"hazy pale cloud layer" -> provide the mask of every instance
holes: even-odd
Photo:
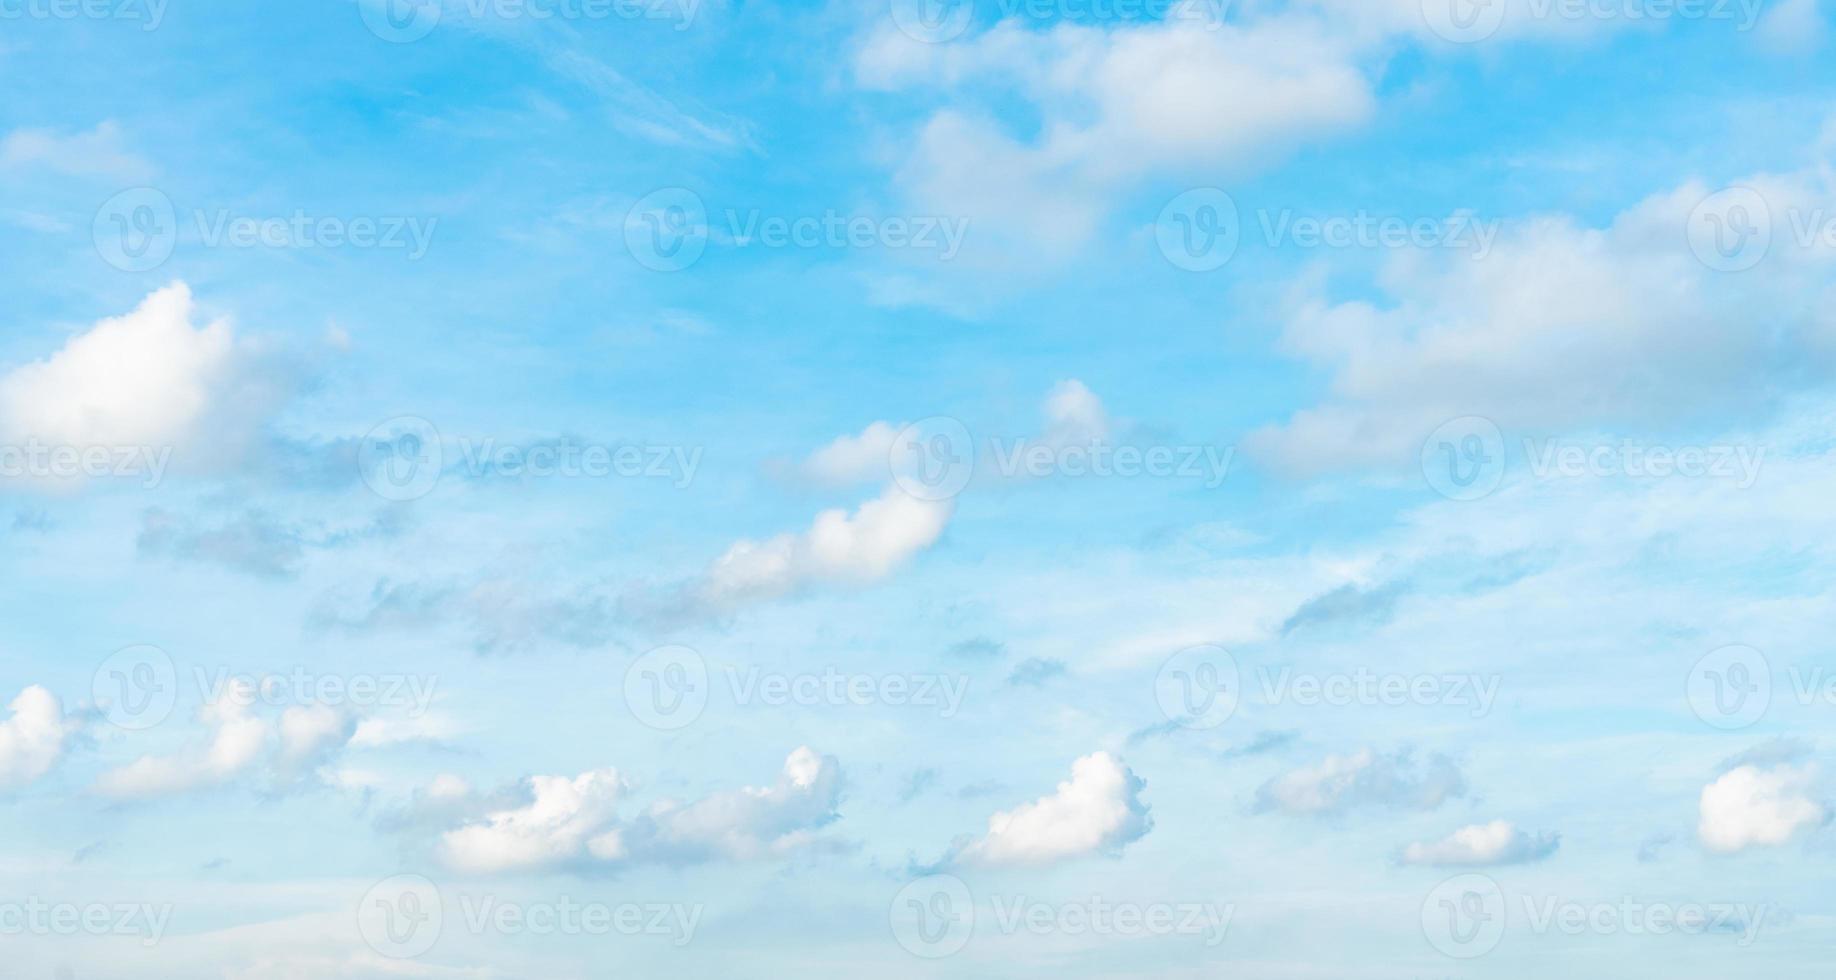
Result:
[[[1826,977],[1836,905],[1836,73],[1831,0],[935,0],[778,4],[714,0],[0,1],[0,586],[0,975],[48,980],[596,980],[607,977]]]

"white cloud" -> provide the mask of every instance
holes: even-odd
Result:
[[[16,129],[0,141],[0,169],[15,170],[39,167],[64,175],[106,177],[128,182],[144,180],[152,173],[152,168],[145,160],[124,148],[119,127],[113,121],[103,121],[90,131],[65,134],[45,129]]]
[[[1487,823],[1462,827],[1440,841],[1411,843],[1402,851],[1401,860],[1404,864],[1439,866],[1481,866],[1514,864],[1543,860],[1559,848],[1560,836],[1549,832],[1528,833],[1507,820],[1494,820]]]
[[[799,473],[809,480],[826,486],[844,486],[867,482],[882,482],[891,475],[892,453],[895,440],[901,428],[883,421],[874,421],[856,436],[841,436],[814,452],[799,465]]]
[[[898,180],[921,205],[943,214],[972,216],[977,237],[1061,255],[1079,247],[1093,234],[1115,195],[1145,176],[1167,172],[1208,172],[1257,164],[1318,136],[1354,128],[1371,118],[1375,105],[1369,69],[1359,64],[1362,42],[1312,15],[1280,15],[1231,24],[1184,18],[1113,28],[1064,23],[1047,30],[1031,30],[1015,18],[949,44],[921,44],[885,24],[865,41],[855,60],[855,78],[869,88],[943,93],[961,98],[990,91],[1017,95],[1040,117],[1035,138],[1013,136],[986,111],[952,106],[938,109],[921,128]]]
[[[1712,852],[1733,853],[1755,846],[1776,846],[1786,844],[1802,834],[1829,821],[1830,810],[1811,796],[1815,767],[1782,765],[1768,769],[1749,764],[1730,769],[1705,787],[1701,792],[1698,832],[1702,844]]]
[[[35,438],[58,445],[167,445],[188,435],[210,408],[212,394],[230,365],[234,341],[227,320],[194,327],[192,292],[181,282],[153,292],[128,315],[101,320],[50,358],[17,368],[0,379],[0,424],[10,439]]]
[[[61,756],[69,729],[58,698],[45,688],[35,685],[24,688],[8,706],[10,717],[0,724],[0,790],[21,787],[41,777],[55,765]]]
[[[1481,415],[1507,431],[1547,433],[1594,424],[1684,423],[1762,410],[1790,381],[1780,364],[1807,378],[1826,375],[1836,331],[1801,297],[1829,290],[1834,248],[1798,245],[1796,223],[1828,212],[1835,198],[1817,177],[1756,175],[1743,182],[1761,193],[1771,214],[1771,252],[1757,267],[1732,275],[1714,270],[1690,248],[1691,214],[1714,190],[1696,182],[1645,199],[1602,227],[1587,227],[1564,215],[1534,218],[1502,233],[1486,255],[1459,249],[1401,251],[1392,256],[1378,281],[1388,303],[1326,301],[1306,282],[1284,328],[1281,345],[1289,353],[1331,373],[1327,401],[1250,435],[1245,448],[1292,474],[1308,475],[1345,467],[1416,466],[1422,443],[1442,422]]]
[[[1269,780],[1258,791],[1257,808],[1264,811],[1273,809],[1292,814],[1331,814],[1364,805],[1377,805],[1409,809],[1434,809],[1446,800],[1465,795],[1465,779],[1451,759],[1435,755],[1426,765],[1417,765],[1407,750],[1385,755],[1366,747],[1350,755],[1329,755],[1318,765],[1294,770]]]
[[[214,730],[208,743],[199,750],[163,756],[145,755],[129,764],[100,774],[96,787],[104,795],[121,798],[148,798],[175,794],[202,787],[221,784],[250,769],[270,746],[275,734],[273,725],[250,712],[251,693],[243,682],[236,682],[243,689],[204,706],[198,717]]]
[[[811,584],[859,585],[879,581],[939,539],[954,509],[951,501],[918,500],[892,483],[877,498],[864,503],[852,514],[838,508],[820,512],[806,532],[781,534],[765,541],[741,540],[712,564],[693,591],[704,604],[721,609],[741,602],[787,595]]]
[[[548,867],[590,856],[610,859],[624,856],[616,828],[612,827],[617,807],[628,787],[616,770],[600,769],[574,777],[532,776],[529,781],[532,799],[528,806],[489,813],[483,822],[449,831],[440,840],[440,853],[447,864],[459,871],[481,873]]]
[[[715,793],[693,802],[658,801],[629,822],[620,822],[616,811],[628,794],[629,784],[613,769],[601,769],[575,777],[535,776],[528,781],[532,799],[527,805],[490,812],[478,821],[443,833],[438,844],[439,855],[451,868],[472,873],[490,873],[596,863],[683,862],[717,859],[750,860],[784,853],[813,843],[812,832],[835,819],[841,779],[837,760],[802,746],[790,754],[775,784]],[[447,802],[468,791],[462,783],[449,783],[439,798]]]
[[[1090,855],[1119,855],[1124,847],[1146,835],[1154,825],[1147,806],[1138,797],[1145,784],[1120,759],[1107,752],[1095,752],[1073,762],[1071,779],[1059,783],[1054,793],[1006,811],[996,812],[990,819],[987,834],[956,847],[954,858],[968,864],[997,865],[1037,865]]]

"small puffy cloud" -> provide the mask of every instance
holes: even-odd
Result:
[[[1720,853],[1732,853],[1756,846],[1780,846],[1829,821],[1830,809],[1812,796],[1815,768],[1810,765],[1779,765],[1768,769],[1747,763],[1730,769],[1703,788],[1700,797],[1698,835],[1705,849]]]
[[[1105,440],[1110,436],[1111,424],[1107,411],[1100,398],[1078,379],[1068,379],[1058,383],[1049,391],[1044,404],[1044,410],[1048,425],[1045,442],[1055,445],[1084,445]]]
[[[145,755],[127,765],[106,771],[98,777],[97,788],[103,795],[126,799],[140,799],[171,795],[199,788],[222,784],[252,768],[270,747],[275,737],[274,724],[254,714],[249,707],[252,692],[243,690],[203,706],[199,718],[213,729],[210,739],[201,749],[165,756]]]
[[[949,860],[974,865],[1040,865],[1090,855],[1118,856],[1124,847],[1146,835],[1154,827],[1148,806],[1139,799],[1145,784],[1120,759],[1107,752],[1096,752],[1075,760],[1070,779],[1059,783],[1054,793],[1014,808],[992,815],[986,835],[956,845]]]
[[[44,687],[34,685],[26,688],[7,706],[11,716],[0,722],[0,790],[14,789],[35,781],[51,769],[61,757],[71,725],[65,718],[59,699]]]
[[[1400,859],[1403,864],[1438,866],[1485,866],[1515,864],[1539,861],[1553,854],[1560,845],[1560,835],[1549,832],[1528,833],[1507,820],[1494,820],[1487,823],[1464,826],[1440,841],[1411,843],[1404,848]]]
[[[1259,788],[1256,807],[1258,811],[1278,810],[1290,814],[1332,814],[1363,806],[1384,806],[1392,808],[1430,810],[1466,793],[1466,782],[1456,763],[1444,756],[1434,756],[1424,765],[1417,765],[1408,749],[1382,755],[1367,747],[1350,755],[1330,755],[1317,766],[1299,768],[1271,779]]]
[[[851,513],[839,508],[820,512],[806,532],[781,534],[765,541],[741,540],[716,560],[693,589],[697,598],[710,607],[725,608],[747,601],[784,596],[814,584],[861,585],[881,580],[939,539],[953,512],[953,502],[913,498],[895,484]]]
[[[841,789],[841,771],[835,759],[802,746],[790,754],[773,785],[718,792],[692,802],[658,801],[630,821],[620,821],[617,810],[629,793],[629,784],[613,769],[601,769],[575,777],[539,776],[530,778],[527,804],[493,810],[480,819],[440,835],[437,851],[444,862],[458,871],[482,873],[659,862],[675,864],[721,859],[744,861],[780,855],[814,843],[813,832],[834,820]],[[443,807],[453,805],[455,795],[467,792],[461,784],[439,798]]]
[[[613,769],[599,769],[571,778],[556,776],[532,776],[529,781],[532,799],[527,806],[489,813],[483,822],[446,832],[440,840],[439,852],[448,865],[463,872],[484,873],[543,868],[579,860],[586,856],[610,859],[625,856],[614,823],[617,806],[628,789],[626,781]]]

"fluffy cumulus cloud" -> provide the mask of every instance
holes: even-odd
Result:
[[[1139,797],[1146,784],[1114,754],[1098,751],[1075,760],[1070,778],[1059,783],[1054,793],[991,816],[985,835],[956,844],[951,861],[974,865],[1041,865],[1089,855],[1119,855],[1124,847],[1146,835],[1154,826],[1148,807]]]
[[[925,500],[907,494],[895,483],[851,513],[841,508],[822,511],[805,532],[781,534],[763,541],[741,540],[716,560],[693,589],[696,599],[706,606],[722,610],[748,601],[784,596],[814,584],[861,585],[881,580],[938,540],[954,510],[951,500]]]
[[[289,706],[273,719],[254,710],[258,698],[246,682],[238,681],[199,711],[198,719],[212,731],[204,741],[174,753],[142,755],[128,764],[103,771],[97,779],[96,790],[106,796],[122,799],[147,799],[174,795],[228,784],[240,777],[261,776],[277,789],[302,779],[348,744],[356,727],[354,721],[338,710],[322,704]]]
[[[1829,821],[1830,809],[1813,795],[1814,766],[1784,764],[1768,768],[1746,763],[1732,768],[1704,787],[1700,795],[1698,836],[1705,849],[1720,853],[1735,853],[1755,846],[1783,846]]]
[[[181,281],[155,291],[130,313],[101,320],[45,359],[17,366],[0,376],[0,437],[10,445],[116,451],[108,460],[112,465],[126,450],[141,450],[146,457],[135,461],[134,476],[143,479],[161,474],[168,466],[204,469],[231,461],[252,448],[261,427],[290,384],[285,371],[267,371],[255,349],[238,342],[227,319],[200,322],[190,289]],[[48,480],[75,480],[65,468],[25,475]]]
[[[34,685],[26,688],[7,706],[11,716],[0,722],[0,790],[15,789],[32,782],[47,773],[61,757],[72,724],[65,719],[59,699],[44,687]]]
[[[1292,814],[1331,814],[1365,806],[1431,810],[1449,799],[1466,795],[1466,780],[1457,765],[1446,756],[1433,756],[1425,764],[1417,763],[1407,749],[1384,755],[1367,747],[1349,755],[1329,755],[1318,765],[1293,770],[1271,779],[1259,788],[1256,807],[1260,812],[1274,810]]]
[[[1553,854],[1559,848],[1560,836],[1551,832],[1526,832],[1505,819],[1461,827],[1445,838],[1437,841],[1411,843],[1404,848],[1400,859],[1403,864],[1438,866],[1481,866],[1514,864],[1539,861]]]
[[[1333,302],[1310,283],[1301,284],[1282,333],[1284,351],[1325,371],[1331,380],[1327,399],[1247,438],[1245,448],[1284,471],[1303,476],[1342,468],[1415,466],[1425,439],[1445,421],[1482,415],[1509,432],[1549,434],[1597,425],[1678,425],[1753,416],[1796,388],[1828,377],[1836,349],[1836,330],[1827,312],[1836,252],[1825,239],[1800,241],[1803,216],[1829,213],[1836,198],[1825,176],[1811,173],[1749,176],[1734,195],[1694,182],[1651,196],[1597,228],[1560,215],[1533,218],[1503,231],[1489,251],[1442,249],[1396,252],[1377,282],[1385,299]],[[1730,275],[1711,246],[1718,228],[1769,228],[1771,248],[1755,266]]]
[[[616,771],[604,768],[575,777],[537,776],[529,779],[527,803],[497,809],[439,836],[438,854],[454,870],[480,874],[559,867],[610,866],[631,863],[687,863],[719,859],[752,860],[786,853],[818,843],[814,832],[836,819],[841,789],[841,771],[835,759],[802,746],[790,754],[772,785],[718,792],[691,802],[657,801],[630,820],[621,820],[617,812],[630,793],[629,783]],[[470,790],[449,788],[440,798],[444,807],[462,806]]]

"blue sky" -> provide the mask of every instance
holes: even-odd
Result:
[[[611,975],[1440,977],[1822,975],[1836,918],[1830,890],[1831,531],[1836,196],[1830,7],[1821,0],[1010,0],[774,5],[716,0],[339,0],[275,6],[196,0],[0,0],[0,549],[0,935],[21,978],[585,978]]]

